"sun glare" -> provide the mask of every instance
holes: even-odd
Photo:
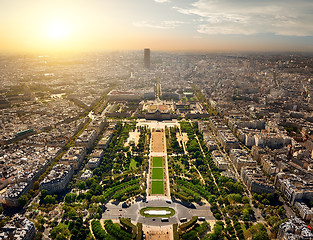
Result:
[[[58,41],[66,39],[69,35],[70,29],[66,22],[59,21],[55,21],[51,23],[50,24],[47,28],[47,33],[48,37],[52,40],[56,40]]]

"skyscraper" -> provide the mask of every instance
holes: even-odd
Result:
[[[146,68],[150,68],[150,50],[149,48],[145,48],[144,51],[144,67]]]

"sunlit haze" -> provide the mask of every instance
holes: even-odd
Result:
[[[313,51],[313,2],[309,0],[290,1],[280,0],[253,1],[241,0],[234,1],[230,0],[140,0],[124,1],[120,0],[110,1],[93,0],[89,1],[79,0],[45,0],[2,0],[0,4],[0,52],[75,52],[141,49],[145,47],[149,47],[155,50],[238,51],[302,51],[309,52]]]

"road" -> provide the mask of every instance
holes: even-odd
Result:
[[[117,220],[122,217],[131,218],[132,221],[136,222],[140,222],[145,225],[156,226],[162,226],[171,225],[175,223],[178,223],[180,218],[186,218],[189,220],[194,216],[205,217],[206,220],[215,220],[208,204],[204,204],[201,206],[195,203],[194,208],[189,208],[176,201],[169,204],[165,200],[161,199],[155,199],[151,200],[147,203],[141,201],[135,202],[128,208],[122,208],[122,202],[117,205],[110,203],[106,204],[107,209],[103,212],[102,217],[104,219],[108,219]],[[145,207],[169,207],[173,208],[176,212],[174,216],[170,217],[168,222],[161,222],[161,217],[144,217],[140,215],[139,210]]]

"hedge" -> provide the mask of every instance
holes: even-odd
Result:
[[[179,229],[182,231],[187,231],[187,230],[195,225],[198,219],[198,218],[197,216],[193,216],[192,219],[187,222],[180,225]]]
[[[130,186],[124,189],[117,191],[112,197],[112,199],[120,200],[122,197],[126,195],[126,193],[130,193],[128,192],[134,193],[136,189],[137,190],[139,189],[139,185],[132,185],[134,186]]]
[[[132,239],[132,235],[121,229],[115,225],[113,224],[112,220],[106,220],[104,223],[105,228],[108,233],[117,239],[130,240]]]
[[[208,199],[211,194],[206,190],[200,186],[195,185],[189,182],[179,179],[175,179],[176,184],[187,187],[192,190],[197,192],[203,197],[206,199]]]
[[[178,225],[178,223],[174,223],[176,224],[173,224],[173,232],[174,240],[179,240]]]
[[[100,221],[98,220],[94,220],[91,222],[92,230],[94,235],[97,240],[101,240],[108,239],[107,236],[106,232],[104,230],[101,225]]]
[[[191,195],[194,201],[200,202],[201,200],[201,196],[196,192],[190,189],[185,187],[186,186],[181,186],[177,189],[181,189],[184,193],[185,192],[189,195]]]
[[[143,236],[142,223],[137,223],[137,233],[136,240],[142,240]]]
[[[120,218],[120,222],[122,226],[126,229],[127,232],[132,233],[132,238],[135,238],[137,234],[137,229],[136,225],[132,224],[130,219],[128,218]]]
[[[197,232],[199,236],[203,235],[207,230],[209,226],[209,223],[205,221],[206,222],[204,222],[195,229]]]
[[[117,191],[126,187],[126,186],[135,185],[133,184],[138,184],[139,182],[139,178],[126,182],[123,183],[108,189],[104,192],[103,196],[106,198],[107,198],[113,194]]]
[[[191,202],[189,198],[185,196],[180,193],[176,192],[172,189],[171,190],[171,195],[174,197],[182,200],[189,203],[190,202]]]

